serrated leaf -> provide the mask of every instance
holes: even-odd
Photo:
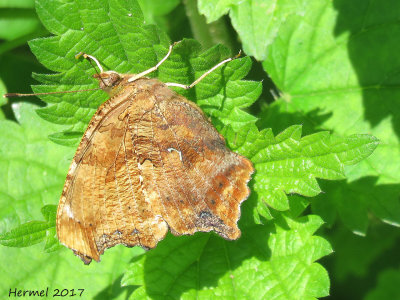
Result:
[[[273,43],[275,39],[279,38],[278,34],[280,26],[284,25],[288,17],[292,15],[304,15],[305,11],[310,9],[309,1],[301,0],[296,1],[290,0],[253,0],[251,1],[247,0],[243,1],[235,0],[199,0],[198,5],[199,11],[206,16],[208,22],[215,21],[223,15],[229,13],[232,24],[242,41],[244,50],[248,55],[252,55],[258,60],[265,60],[268,56],[268,46]]]
[[[400,3],[391,0],[383,5],[373,4],[369,5],[364,1],[315,1],[309,0],[304,15],[291,15],[280,27],[278,33],[279,38],[266,49],[267,57],[263,64],[264,68],[268,73],[281,92],[281,99],[274,103],[274,112],[278,106],[281,114],[275,114],[274,120],[280,119],[281,115],[286,116],[287,123],[282,124],[284,128],[293,123],[287,116],[297,117],[317,128],[331,130],[342,136],[357,133],[369,133],[380,139],[382,145],[368,158],[355,167],[346,168],[346,174],[350,182],[373,175],[376,187],[388,185],[398,185],[400,181],[400,129],[398,119],[400,114],[398,82],[399,78],[400,55],[396,49],[399,42],[399,29],[396,23]],[[358,190],[358,195],[352,193],[350,186],[344,187],[340,192],[350,205],[361,214],[361,207],[364,211],[364,216],[354,220],[350,214],[339,212],[347,224],[352,224],[350,228],[361,234],[365,234],[368,208],[364,205],[355,207],[370,197],[370,186],[366,185]],[[398,199],[398,194],[391,194],[389,199],[382,201],[385,196],[381,195],[379,218],[391,224],[398,224],[398,217],[394,218],[392,208]],[[336,187],[325,191],[327,197],[335,193]],[[293,2],[301,11],[302,3]],[[351,195],[357,198],[349,199],[344,195]],[[330,201],[321,196],[321,201]],[[388,17],[382,19],[382,14]]]
[[[286,194],[293,193],[311,197],[318,195],[321,191],[316,178],[336,180],[345,178],[344,166],[356,163],[370,155],[378,145],[378,141],[375,137],[367,135],[355,135],[345,138],[333,137],[327,132],[321,132],[301,137],[301,126],[291,126],[274,138],[271,130],[264,130],[260,131],[253,125],[248,125],[239,133],[228,129],[225,133],[230,147],[236,151],[251,159],[257,172],[253,177],[254,181],[254,189],[259,199],[256,210],[262,213],[262,205],[267,205],[278,210],[289,210],[289,203]],[[269,213],[262,215],[268,219]]]
[[[321,220],[315,216],[309,216],[301,219],[280,218],[281,224],[265,226],[254,225],[243,230],[243,237],[237,241],[231,242],[225,241],[213,235],[199,234],[189,237],[178,238],[169,236],[156,248],[130,265],[122,280],[123,285],[137,285],[141,286],[131,295],[130,299],[144,299],[161,298],[190,299],[194,298],[209,299],[220,297],[226,299],[236,298],[243,299],[314,299],[328,294],[329,282],[326,271],[319,265],[315,263],[316,259],[331,253],[330,245],[323,239],[312,235],[321,224]]]
[[[38,12],[48,30],[58,36],[31,41],[30,45],[32,50],[38,58],[47,68],[62,73],[55,75],[40,75],[34,76],[44,85],[34,87],[35,92],[90,89],[97,87],[98,83],[91,76],[94,71],[86,61],[77,62],[74,55],[81,51],[95,55],[105,67],[123,73],[138,73],[155,65],[166,53],[171,42],[165,34],[152,25],[144,25],[143,18],[136,1],[129,1],[123,5],[118,1],[111,0],[93,3],[86,1],[77,1],[64,6],[55,1],[49,3],[41,1],[37,3]],[[256,118],[246,113],[242,109],[250,106],[259,96],[262,88],[260,83],[240,81],[250,71],[251,61],[248,57],[236,60],[213,72],[190,91],[176,90],[190,99],[198,102],[217,124],[225,125],[229,123],[238,128],[242,125],[255,122]],[[191,40],[185,40],[176,46],[170,58],[152,76],[156,76],[162,81],[189,84],[217,63],[230,55],[229,51],[220,45],[201,53],[199,42]],[[64,144],[76,145],[75,141],[62,139],[69,130],[79,132],[88,123],[95,110],[107,97],[103,91],[89,93],[42,96],[43,100],[52,104],[38,111],[41,117],[51,122],[72,125],[61,133],[52,136],[52,140]],[[70,12],[79,12],[80,18],[76,20]]]
[[[57,206],[53,205],[47,205],[41,208],[41,212],[46,221],[30,221],[26,223],[20,225],[10,230],[11,231],[0,234],[0,244],[5,246],[12,247],[26,247],[31,246],[38,243],[42,241],[46,238],[46,249],[50,247],[50,243],[52,248],[56,248],[58,245],[54,245],[55,231],[55,222],[56,216]]]
[[[36,221],[30,221],[10,230],[12,231],[0,235],[0,244],[10,247],[25,247],[30,246],[43,241],[46,236],[47,230],[55,226],[47,223],[48,222]]]

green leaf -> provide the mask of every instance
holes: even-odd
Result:
[[[339,285],[350,283],[355,279],[360,282],[358,284],[365,285],[372,280],[376,280],[375,277],[378,272],[376,266],[387,265],[393,263],[397,260],[398,245],[399,235],[398,228],[388,226],[379,222],[376,226],[370,228],[367,236],[364,237],[355,235],[344,226],[340,227],[336,226],[328,231],[324,232],[324,237],[330,240],[335,251],[335,255],[329,257],[330,263],[330,274],[332,279]],[[395,254],[393,257],[391,253]]]
[[[34,0],[20,0],[16,1],[12,0],[0,0],[0,8],[32,8],[33,10],[34,6]]]
[[[233,26],[237,32],[243,44],[243,48],[246,54],[254,56],[258,60],[265,60],[268,56],[268,46],[274,42],[279,36],[278,34],[280,26],[284,25],[288,17],[292,15],[304,15],[306,10],[310,10],[310,6],[306,0],[293,1],[291,0],[253,0],[251,1],[247,0],[243,1],[235,0],[199,0],[198,5],[199,11],[206,16],[208,22],[213,22],[228,12]]]
[[[400,292],[398,288],[400,281],[400,273],[399,269],[387,269],[380,273],[376,287],[370,291],[364,299],[367,300],[393,299],[400,299]]]
[[[82,132],[76,132],[68,131],[66,132],[59,132],[51,134],[48,136],[50,140],[58,144],[66,146],[73,146],[77,147],[79,141],[82,136]]]
[[[0,236],[0,244],[11,247],[25,247],[33,245],[42,241],[46,237],[46,233],[49,228],[54,227],[45,222],[37,221],[30,221],[30,222],[23,224]]]
[[[34,9],[34,0],[12,1],[2,0],[0,3],[0,39],[9,40],[14,40],[30,34],[36,31],[40,31],[42,27]]]
[[[47,205],[41,208],[42,214],[46,221],[30,221],[26,223],[20,225],[10,230],[11,231],[0,234],[0,244],[10,247],[28,247],[41,242],[45,239],[45,252],[50,252],[58,250],[61,246],[58,241],[55,228],[56,224],[56,219],[57,205]]]
[[[147,24],[157,24],[156,20],[161,16],[167,15],[169,13],[179,4],[179,0],[139,0],[140,7],[143,12],[144,18]]]
[[[199,0],[198,5],[199,11],[207,17],[208,22],[212,22],[215,21],[222,16],[228,13],[230,9],[233,5],[237,4],[237,0],[223,0],[221,1],[217,0],[203,1]]]
[[[188,299],[199,298],[210,299],[218,297],[226,299],[312,299],[328,295],[329,281],[326,271],[314,261],[332,252],[330,245],[323,239],[312,234],[323,224],[318,216],[310,216],[297,219],[285,218],[279,218],[279,222],[266,226],[254,225],[243,230],[243,235],[238,241],[228,242],[214,235],[198,234],[188,237],[178,237],[169,236],[155,249],[144,255],[131,264],[122,280],[122,285],[137,285],[141,286],[131,295],[130,299],[151,299],[156,298],[171,299]]]
[[[0,120],[0,158],[0,208],[0,232],[6,232],[18,225],[34,220],[41,220],[40,207],[49,204],[55,204],[60,195],[64,182],[69,162],[72,157],[73,153],[70,149],[56,145],[47,139],[47,134],[59,127],[51,124],[37,117],[34,112],[35,106],[29,105],[13,104],[14,113],[18,121],[22,126],[14,122],[6,120]]]
[[[293,193],[311,197],[318,195],[321,191],[316,178],[336,180],[345,178],[344,166],[354,164],[369,156],[378,145],[377,139],[368,135],[355,135],[344,138],[332,136],[327,132],[321,132],[301,137],[301,126],[291,126],[274,138],[271,130],[258,131],[255,125],[249,125],[238,133],[228,129],[225,133],[230,148],[251,159],[257,172],[253,177],[254,181],[254,190],[258,197],[257,209],[264,217],[269,218],[269,213],[263,213],[263,204],[278,210],[289,210],[289,203],[286,194]]]
[[[332,130],[338,135],[345,136],[356,133],[369,133],[377,137],[381,142],[380,147],[368,158],[355,167],[346,168],[346,175],[350,182],[372,175],[375,187],[385,190],[385,185],[400,185],[400,129],[399,124],[400,106],[397,100],[400,94],[398,87],[399,80],[400,54],[396,51],[399,41],[399,28],[396,23],[399,16],[395,13],[400,7],[398,1],[391,1],[383,5],[373,4],[369,5],[364,1],[309,1],[304,15],[291,15],[280,27],[278,34],[279,38],[265,50],[269,57],[262,64],[281,92],[281,99],[274,104],[282,114],[296,116],[300,114],[303,120],[321,129]],[[351,185],[343,186],[340,192],[333,186],[326,190],[325,196],[320,197],[321,201],[330,201],[324,197],[340,193],[345,198],[342,202],[355,203],[354,209],[365,216],[358,218],[357,225],[350,214],[342,215],[352,230],[365,235],[367,212],[366,206],[362,204],[363,213],[356,203],[362,203],[371,198],[369,180],[360,180],[366,185],[358,187],[358,196],[351,191]],[[386,195],[380,195],[378,216],[384,221],[393,224],[398,224],[398,216],[394,217],[392,209],[398,199],[398,192]],[[344,195],[352,195],[358,199],[350,199]],[[288,122],[282,126],[286,127],[292,123],[287,117]],[[303,7],[301,3],[297,5],[300,12]],[[278,114],[273,119],[278,119],[282,116]],[[371,202],[368,206],[378,206]],[[382,14],[388,17],[382,19]],[[346,210],[351,211],[350,205]]]
[[[42,213],[46,221],[31,221],[23,224],[14,228],[10,231],[0,235],[0,244],[11,247],[25,247],[33,245],[42,241],[47,237],[51,240],[54,240],[55,230],[54,232],[55,224],[55,219],[57,208],[57,206],[53,205],[47,205],[42,208]],[[48,241],[46,244],[53,242]],[[47,244],[45,248],[48,248]]]
[[[321,183],[322,189],[327,192],[319,195],[312,200],[312,211],[322,217],[331,226],[335,221],[338,215],[343,223],[356,234],[363,235],[367,232],[368,225],[371,213],[389,224],[396,226],[400,226],[400,203],[397,198],[400,193],[400,185],[396,184],[377,184],[377,177],[364,177],[355,181],[349,182],[344,181],[332,183],[330,182]]]
[[[103,255],[103,261],[99,264],[92,264],[89,266],[83,266],[80,260],[72,255],[71,251],[67,250],[49,253],[44,253],[41,246],[37,245],[29,248],[16,248],[0,247],[0,258],[3,262],[2,269],[3,274],[1,278],[0,287],[0,294],[3,299],[8,298],[9,289],[34,290],[41,289],[49,287],[49,299],[55,293],[54,289],[75,289],[75,293],[80,292],[76,289],[84,289],[81,299],[115,299],[122,300],[127,298],[134,288],[130,287],[124,288],[119,287],[122,273],[132,257],[143,252],[140,248],[130,249],[123,246],[118,246]]]

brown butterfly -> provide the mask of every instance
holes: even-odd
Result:
[[[173,46],[171,45],[167,54],[155,67],[139,74],[120,74],[114,71],[104,71],[95,57],[83,53],[84,57],[95,62],[101,72],[93,76],[98,79],[100,87],[110,95],[110,99],[100,106],[92,118],[80,143],[70,167],[58,207],[57,220],[57,234],[60,242],[72,250],[88,265],[92,259],[100,262],[100,255],[108,248],[121,244],[130,247],[138,245],[146,249],[154,248],[165,236],[169,229],[174,235],[193,234],[198,231],[207,232],[213,230],[226,239],[235,240],[241,235],[236,223],[240,216],[240,205],[249,195],[247,184],[253,171],[251,161],[227,149],[224,140],[198,106],[172,90],[167,86],[175,86],[189,89],[218,67],[234,58],[226,59],[215,66],[190,85],[167,83],[144,77],[155,70],[170,56]]]

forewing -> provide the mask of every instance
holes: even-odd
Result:
[[[57,231],[60,242],[70,248],[88,264],[93,259],[99,261],[100,255],[108,248],[120,243],[130,246],[139,245],[148,248],[155,247],[158,241],[164,237],[168,229],[167,225],[155,208],[153,211],[149,205],[141,185],[137,160],[133,144],[134,138],[130,129],[130,122],[134,117],[129,114],[129,108],[134,98],[134,94],[128,95],[121,101],[121,97],[108,100],[95,114],[80,144],[70,168],[58,209],[57,220]]]

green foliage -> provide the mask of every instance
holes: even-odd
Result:
[[[37,117],[33,111],[36,107],[31,105],[14,104],[13,108],[18,121],[21,125],[9,120],[0,120],[0,127],[1,136],[0,151],[1,158],[0,163],[0,208],[0,226],[2,232],[8,231],[16,225],[22,224],[30,221],[42,219],[39,207],[50,204],[55,204],[54,197],[58,198],[59,194],[62,189],[69,161],[73,154],[73,150],[56,145],[47,139],[47,135],[57,127]]]
[[[367,8],[369,12],[380,11],[365,18],[366,23],[358,22],[360,16],[349,18],[347,14],[356,10],[367,11],[366,3],[362,1],[335,1],[333,7],[331,1],[315,1],[313,9],[308,9],[303,17],[294,16],[286,20],[285,26],[278,32],[279,40],[268,48],[269,58],[262,64],[283,94],[276,104],[280,111],[287,113],[297,112],[304,115],[317,110],[317,115],[308,119],[308,122],[316,122],[320,114],[331,114],[328,118],[317,124],[319,128],[333,130],[341,136],[360,132],[370,132],[382,141],[381,145],[374,154],[354,168],[349,168],[346,173],[350,181],[360,180],[363,176],[372,176],[373,186],[364,180],[354,199],[349,197],[350,207],[363,207],[363,213],[358,208],[355,213],[359,222],[354,222],[354,216],[339,209],[339,213],[353,231],[365,234],[366,228],[367,212],[371,210],[386,223],[400,225],[398,201],[400,176],[399,127],[399,105],[395,102],[399,95],[398,90],[393,88],[398,80],[397,70],[400,65],[400,58],[394,49],[398,43],[398,26],[392,26],[378,30],[374,29],[377,23],[381,22],[380,14],[388,15],[388,24],[398,16],[389,12],[387,6]],[[350,185],[345,185],[341,194],[351,194],[353,190]],[[372,188],[386,193],[372,198]],[[321,197],[323,202],[334,193],[327,189],[325,196]],[[391,36],[382,45],[381,38],[389,32]],[[312,46],[318,37],[318,46]],[[363,199],[372,199],[369,204]],[[388,189],[387,184],[396,185]],[[283,51],[282,45],[287,45]],[[369,51],[363,51],[367,46]],[[397,1],[395,5],[399,9]]]
[[[398,287],[400,283],[400,273],[398,269],[392,270],[394,269],[389,269],[382,272],[379,276],[379,280],[376,288],[369,293],[365,299],[368,300],[391,299],[399,299],[400,295]]]
[[[10,231],[0,235],[0,244],[11,247],[24,247],[31,246],[42,241],[46,238],[45,250],[50,251],[57,248],[58,244],[58,241],[56,237],[55,224],[57,206],[53,205],[47,205],[42,207],[41,212],[46,221],[31,221],[23,224],[15,228]]]
[[[199,11],[212,22],[227,13],[246,53],[259,60],[279,91],[279,98],[268,105],[262,82],[243,79],[247,76],[257,77],[250,56],[239,58],[214,71],[192,90],[175,90],[198,104],[224,136],[229,147],[252,160],[256,171],[251,182],[252,195],[242,206],[241,228],[243,237],[236,241],[226,241],[212,233],[198,233],[193,236],[175,237],[169,234],[155,249],[145,253],[140,249],[119,247],[106,251],[101,263],[85,267],[57,242],[55,234],[55,205],[60,195],[69,163],[85,128],[98,106],[108,98],[103,91],[41,96],[46,105],[14,104],[3,110],[9,120],[0,120],[0,245],[0,258],[15,262],[13,267],[7,265],[0,286],[2,292],[14,287],[29,289],[43,286],[69,288],[86,287],[87,299],[190,299],[194,298],[313,299],[329,295],[330,284],[326,268],[330,268],[333,289],[350,275],[366,276],[374,260],[396,243],[397,231],[383,231],[368,239],[355,236],[343,228],[334,236],[325,231],[325,238],[314,234],[326,222],[328,226],[340,226],[337,217],[356,234],[365,235],[369,226],[374,228],[370,215],[392,225],[400,225],[399,184],[399,107],[396,103],[399,64],[396,4],[387,11],[385,5],[368,8],[364,1],[324,0],[276,1],[198,0]],[[173,18],[184,11],[176,0],[129,1],[107,0],[48,1],[36,0],[36,11],[42,23],[53,36],[29,41],[30,48],[40,62],[53,73],[35,68],[34,78],[41,83],[32,87],[36,93],[96,88],[98,84],[92,77],[94,70],[86,60],[76,60],[75,55],[82,51],[96,56],[105,68],[123,73],[138,73],[155,65],[168,52]],[[204,50],[197,41],[185,39],[174,48],[169,59],[152,75],[164,82],[190,83],[221,60],[234,55],[236,50],[220,45]],[[388,287],[399,278],[396,270],[383,274],[376,289],[369,294],[370,299],[389,294]],[[16,61],[7,51],[25,40],[10,30],[10,44],[0,48],[2,66]],[[12,81],[28,82],[14,75],[10,68],[0,71],[0,91],[14,87]],[[330,241],[338,253],[324,268],[316,261],[332,252]],[[372,11],[380,11],[388,17],[384,20]],[[0,0],[0,7],[5,7],[12,2]],[[35,244],[44,241],[44,249]],[[379,243],[381,235],[387,242]]]
[[[377,272],[377,264],[381,268],[385,265],[395,265],[398,257],[391,254],[398,252],[398,228],[386,226],[379,224],[371,229],[367,237],[355,235],[345,227],[337,228],[331,236],[330,240],[335,251],[335,256],[329,258],[334,259],[335,263],[330,274],[338,283],[342,283],[349,281],[353,278],[361,278],[372,274],[368,274]]]
[[[280,217],[274,225],[266,226],[255,225],[243,228],[243,238],[233,242],[228,242],[214,235],[197,234],[191,237],[175,237],[169,236],[159,247],[140,257],[129,267],[122,280],[122,285],[137,285],[141,286],[132,294],[131,299],[170,299],[191,299],[198,298],[209,299],[217,296],[226,299],[309,299],[328,295],[329,287],[329,281],[326,271],[314,261],[332,252],[329,242],[312,234],[322,225],[320,217],[314,216],[307,216],[295,220],[290,218]]]
[[[2,0],[0,3],[0,39],[10,40],[21,37],[34,31],[39,27],[40,27],[40,23],[35,13],[33,0],[11,1]]]
[[[211,1],[199,1],[199,7],[207,16],[210,21],[228,12],[234,25],[250,54],[263,61],[263,65],[280,92],[280,98],[259,115],[261,128],[275,123],[279,129],[284,129],[289,124],[300,122],[313,130],[318,129],[330,130],[342,136],[363,132],[371,133],[383,142],[374,154],[353,168],[347,168],[346,174],[351,184],[335,185],[326,184],[325,194],[318,197],[319,201],[313,201],[313,211],[327,217],[327,221],[332,221],[337,213],[349,228],[359,234],[365,234],[368,226],[368,212],[372,212],[383,221],[399,226],[400,222],[400,209],[398,198],[400,191],[400,161],[399,124],[400,109],[395,99],[399,97],[398,89],[394,88],[399,82],[398,71],[400,59],[395,49],[399,42],[398,35],[399,27],[391,22],[399,17],[394,11],[400,6],[397,2],[390,5],[369,7],[365,1],[309,1],[275,1],[243,1],[247,4],[236,1],[218,1],[217,9],[212,9]],[[266,31],[256,29],[264,22],[269,24]],[[375,30],[376,24],[388,24],[387,28],[383,26],[379,30]],[[257,14],[264,14],[265,18],[257,18]],[[386,21],[381,20],[382,15],[388,16]],[[253,35],[253,30],[264,37]],[[265,42],[265,46],[259,43],[260,38]],[[353,196],[345,198],[339,195],[351,195]],[[383,36],[386,42],[381,42]]]
[[[4,42],[0,43],[0,55],[7,52],[7,51],[27,42],[29,40],[36,37],[44,35],[46,32],[40,22],[35,12],[34,5],[34,0],[20,0],[18,1],[2,0],[0,2],[0,40],[4,40]]]
[[[143,16],[146,23],[157,24],[162,26],[164,22],[160,22],[160,17],[164,16],[170,13],[179,4],[179,0],[137,0],[143,12]]]
[[[297,1],[289,0],[258,0],[250,1],[228,0],[199,0],[199,11],[204,14],[209,22],[214,21],[223,15],[229,12],[232,24],[242,40],[243,48],[247,54],[254,56],[258,60],[264,60],[268,58],[268,47],[278,36],[279,28],[285,24],[287,18],[293,15],[304,15],[305,11],[313,8],[306,4],[310,1],[301,0]]]
[[[289,202],[286,194],[294,193],[310,197],[318,195],[321,191],[316,178],[334,180],[345,179],[344,166],[353,164],[358,162],[372,153],[376,147],[378,142],[376,138],[368,135],[355,135],[344,138],[333,137],[327,132],[321,132],[301,138],[301,126],[291,126],[274,138],[271,129],[259,132],[255,125],[245,126],[238,134],[231,130],[226,133],[228,143],[231,148],[251,159],[257,172],[254,177],[254,192],[258,195],[257,211],[268,219],[269,213],[263,213],[266,209],[266,205],[277,210],[289,210]]]
[[[64,35],[43,39],[38,39],[30,42],[31,49],[42,63],[48,68],[61,73],[56,75],[36,75],[35,78],[45,84],[34,88],[34,92],[39,92],[88,89],[97,87],[98,83],[91,77],[93,70],[87,61],[76,62],[75,55],[81,51],[95,55],[108,69],[117,69],[123,73],[138,73],[155,65],[166,53],[171,42],[165,34],[152,25],[143,25],[143,17],[135,1],[125,7],[119,7],[118,2],[110,2],[110,9],[99,3],[93,5],[86,1],[82,3],[71,3],[70,10],[80,10],[80,19],[70,20],[72,16],[65,13],[65,7],[53,2],[38,10],[39,15],[46,20],[45,25],[50,32]],[[249,122],[254,123],[257,119],[240,109],[250,106],[258,97],[261,92],[261,84],[257,82],[248,82],[240,80],[247,74],[251,66],[250,58],[246,57],[234,61],[207,77],[191,91],[180,91],[190,99],[197,101],[211,117],[219,119],[214,121],[230,125],[237,128]],[[51,136],[52,140],[62,144],[72,145],[78,143],[79,139],[96,109],[107,97],[102,91],[63,96],[49,95],[41,98],[51,105],[38,109],[38,114],[48,121],[69,126],[62,132]],[[165,82],[176,82],[189,84],[214,65],[230,55],[229,50],[220,45],[201,53],[201,46],[194,40],[185,40],[176,46],[170,58],[153,75]],[[51,16],[47,13],[51,10]]]

